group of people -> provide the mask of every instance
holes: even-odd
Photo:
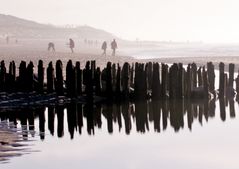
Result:
[[[112,56],[115,56],[116,50],[118,48],[117,43],[115,39],[114,38],[112,42],[111,42]],[[104,41],[101,48],[103,51],[102,55],[105,56],[106,56],[107,43],[108,42]]]
[[[117,43],[115,39],[113,39],[112,43],[111,41],[112,56],[115,56],[116,52],[117,47],[118,49]],[[74,43],[73,39],[70,38],[69,41],[69,43],[67,44],[69,47],[72,53],[74,53],[75,41]],[[102,56],[106,56],[107,44],[107,43],[108,42],[104,41],[101,48],[103,51]],[[55,52],[55,44],[53,42],[49,42],[48,45],[48,51],[52,51]]]
[[[69,47],[72,53],[74,53],[75,41],[74,43],[73,39],[70,38],[69,41],[69,43],[67,44]],[[55,52],[55,44],[53,42],[49,42],[48,45],[48,51],[52,51]]]

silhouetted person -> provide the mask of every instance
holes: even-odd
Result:
[[[108,42],[104,41],[101,48],[102,48],[103,51],[102,56],[105,55],[106,56],[107,43]]]
[[[49,51],[53,50],[51,51],[55,52],[55,46],[53,42],[49,42],[48,45],[48,51]]]
[[[117,48],[117,44],[114,38],[113,41],[111,43],[111,48],[113,51],[112,52],[112,56],[115,56],[115,52]]]
[[[69,46],[70,48],[72,53],[74,53],[73,48],[75,47],[75,43],[74,42],[70,37],[69,42]]]
[[[6,42],[8,45],[9,41],[9,36],[7,36],[6,38]]]

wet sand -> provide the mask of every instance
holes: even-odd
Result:
[[[101,56],[102,50],[98,47],[93,47],[91,48],[82,46],[79,48],[75,49],[75,53],[71,53],[68,48],[64,47],[59,51],[53,52],[47,52],[46,47],[41,44],[38,46],[35,44],[29,48],[29,44],[24,43],[22,44],[9,44],[11,45],[4,44],[0,44],[0,56],[1,60],[5,60],[7,67],[9,62],[13,60],[15,61],[18,67],[21,60],[28,61],[26,62],[32,61],[36,66],[39,59],[43,60],[45,66],[52,60],[54,64],[56,60],[61,59],[64,66],[69,59],[73,61],[81,61],[81,67],[84,68],[85,62],[89,60],[96,60],[97,66],[104,67],[108,61],[115,63],[123,64],[125,62],[146,62],[150,61],[154,62],[173,63],[178,63],[180,62],[186,65],[190,63],[194,62],[200,66],[203,66],[207,64],[207,62],[213,62],[216,69],[219,63],[221,62],[225,63],[226,69],[229,63],[234,63],[237,71],[239,67],[239,56],[216,56],[194,57],[171,57],[167,58],[147,59],[137,59],[130,56],[126,56],[119,49],[116,56],[111,56],[111,51],[107,50],[108,56]]]

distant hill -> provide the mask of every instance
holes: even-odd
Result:
[[[81,26],[74,28],[67,28],[57,27],[52,25],[42,24],[32,21],[24,19],[19,18],[14,16],[0,14],[0,36],[4,37],[8,35],[8,36],[20,38],[30,38],[51,39],[61,39],[70,38],[95,39],[101,39],[110,40],[114,38],[118,39],[117,37],[112,34],[102,30],[87,26]]]

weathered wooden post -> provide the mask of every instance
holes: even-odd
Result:
[[[134,67],[134,63],[133,62],[130,70],[130,87],[133,88],[134,86],[134,71],[135,71]]]
[[[220,62],[219,65],[219,97],[224,97],[225,85],[224,78],[225,80],[224,75],[224,63]]]
[[[85,69],[83,71],[83,83],[85,86],[85,92],[87,96],[87,98],[89,101],[93,101],[93,77],[92,73],[93,74],[90,68],[90,63],[88,60],[86,63]]]
[[[187,69],[185,81],[186,86],[185,89],[186,89],[185,94],[187,95],[184,95],[188,98],[192,97],[191,96],[191,91],[192,87],[191,84],[192,86],[191,81],[191,66],[192,65],[188,64]]]
[[[0,69],[1,67],[0,72],[0,89],[1,91],[5,91],[6,85],[6,70],[5,63],[2,59],[1,63],[0,67],[1,65]]]
[[[37,90],[39,93],[43,93],[44,91],[44,70],[45,68],[43,66],[43,61],[41,60],[39,60],[38,65],[38,86]]]
[[[159,63],[153,63],[153,73],[151,81],[152,79],[152,99],[154,99],[156,100],[160,99],[160,86],[161,88],[160,83],[160,78],[159,74],[160,76],[159,69]]]
[[[185,71],[183,67],[183,65],[184,64],[180,63],[178,65],[178,77],[177,75],[178,79],[178,83],[177,87],[178,86],[177,98],[182,99],[184,96],[184,71]],[[175,83],[177,84],[177,82]]]
[[[15,91],[15,87],[16,87],[15,83],[16,79],[16,68],[15,63],[13,60],[11,63],[10,61],[9,70],[8,83],[7,85],[8,91],[13,92],[11,91]]]
[[[121,95],[121,90],[122,92],[121,85],[121,68],[119,64],[118,63],[117,68],[116,83],[116,95],[120,97]],[[118,99],[117,97],[116,99]]]
[[[227,97],[234,97],[235,94],[233,86],[234,78],[234,71],[235,65],[231,63],[229,65],[229,81],[227,89]]]
[[[52,93],[54,90],[54,70],[52,62],[51,61],[48,65],[47,72],[47,91],[48,93]]]
[[[203,73],[202,71],[203,77],[203,84],[204,94],[204,98],[206,98],[206,100],[209,96],[209,88],[208,81],[207,72],[205,71],[205,67],[203,67]]]
[[[76,79],[77,83],[76,81],[77,87],[76,86],[77,89],[77,94],[78,96],[82,95],[82,78],[83,80],[82,75],[82,71],[80,67],[80,62],[78,61],[77,60],[75,68],[76,70],[76,77],[77,75]]]
[[[237,97],[236,95],[237,99],[238,102],[239,98],[239,71],[238,69],[238,74],[236,80],[235,79],[236,83],[236,87]]]
[[[55,84],[55,88],[57,95],[62,95],[64,94],[63,81],[63,67],[62,62],[61,60],[57,60],[56,63],[56,77]]]
[[[116,90],[116,72],[117,74],[116,69],[116,65],[115,62],[112,66],[112,89],[114,93]]]
[[[153,66],[152,62],[148,62],[148,64],[147,62],[145,68],[147,80],[147,85],[149,90],[152,90],[152,86],[153,80],[152,82],[153,72]]]
[[[192,63],[191,66],[191,75],[192,79],[191,77],[192,82],[192,86],[193,88],[197,87],[197,65],[194,63]]]
[[[214,94],[215,94],[215,79],[214,64],[213,66],[212,62],[208,62],[207,65],[208,80],[209,84],[209,91]]]
[[[124,99],[129,99],[130,87],[130,80],[129,82],[130,78],[130,74],[129,70],[130,72],[130,67],[129,63],[125,62],[127,63],[124,63],[122,70],[122,92]]]
[[[197,72],[198,76],[198,85],[199,87],[203,85],[203,81],[202,70],[200,69],[202,69],[200,66]]]
[[[112,68],[111,64],[112,66],[111,62],[109,62],[107,63],[106,72],[106,95],[108,99],[111,99],[113,97],[113,93],[112,80]]]
[[[102,88],[101,75],[101,71],[99,67],[97,67],[95,75],[95,94],[99,96],[101,96],[102,92]]]
[[[19,68],[19,76],[18,80],[19,86],[20,91],[25,91],[26,89],[26,80],[27,82],[26,73],[26,62],[25,61],[21,61]]]
[[[168,78],[168,65],[167,65],[163,63],[161,64],[162,66],[162,70],[161,74],[162,73],[161,88],[161,95],[162,99],[165,99],[167,96],[167,92]]]
[[[69,97],[73,97],[76,96],[77,92],[76,94],[76,80],[75,69],[73,65],[72,60],[69,60],[66,67],[66,86],[67,94]]]
[[[34,69],[33,71],[34,66],[32,61],[30,61],[30,63],[28,65],[26,70],[27,72],[26,76],[27,78],[26,85],[27,83],[27,91],[28,91],[32,92],[34,87]]]

